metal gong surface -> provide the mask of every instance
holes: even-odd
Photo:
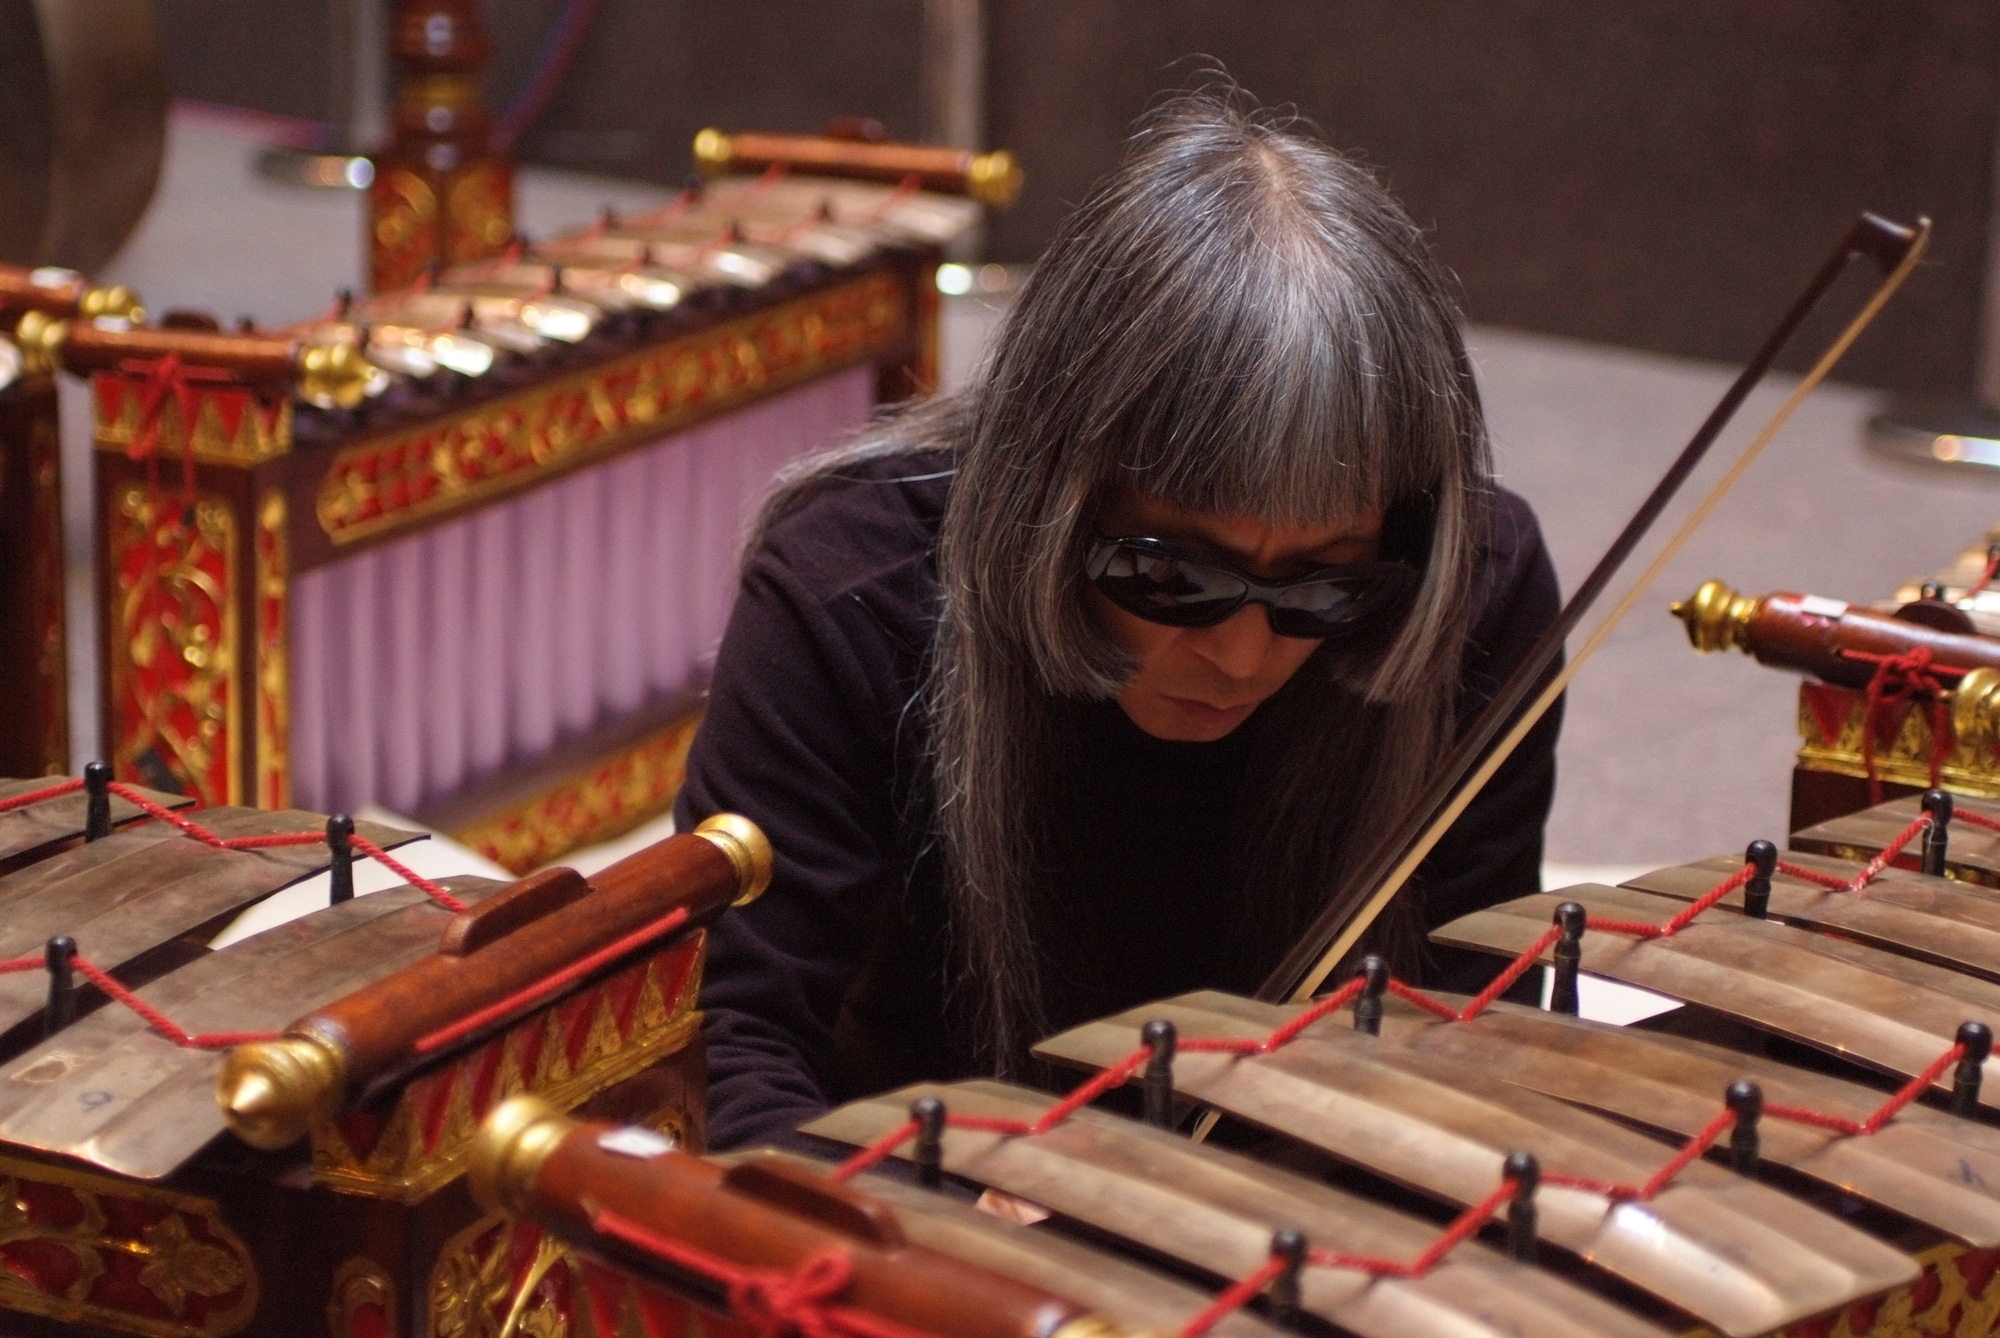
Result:
[[[152,0],[0,0],[0,261],[26,265],[61,265],[90,273],[107,261],[132,233],[153,195],[164,151],[168,94]]]

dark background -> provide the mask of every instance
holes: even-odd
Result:
[[[1845,379],[1916,393],[1971,392],[2000,106],[2000,5],[1982,0],[1340,0],[987,0],[988,143],[1014,149],[1029,173],[1023,199],[988,231],[992,259],[1030,259],[1061,215],[1116,158],[1127,128],[1164,90],[1192,83],[1214,62],[1262,100],[1290,104],[1380,171],[1463,281],[1471,319],[1680,354],[1739,361],[1858,209],[1936,218],[1931,259],[1841,369]],[[688,142],[700,126],[812,131],[837,114],[871,114],[906,136],[917,128],[922,0],[604,0],[572,76],[520,148],[528,161],[676,183],[688,172]],[[336,108],[323,0],[159,0],[176,93],[317,119]],[[495,60],[487,83],[496,108],[524,81],[558,0],[492,0]]]

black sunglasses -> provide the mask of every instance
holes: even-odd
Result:
[[[1167,542],[1147,537],[1100,538],[1090,549],[1086,572],[1092,584],[1118,607],[1147,621],[1175,627],[1207,627],[1222,622],[1249,602],[1264,605],[1273,632],[1284,637],[1319,639],[1350,633],[1398,606],[1416,584],[1417,570],[1403,561],[1383,561],[1326,566],[1284,580],[1266,581],[1219,562],[1187,554]]]

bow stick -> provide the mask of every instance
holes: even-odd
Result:
[[[1817,384],[1827,375],[1913,269],[1926,246],[1931,224],[1925,217],[1909,228],[1865,212],[1811,279],[1552,624],[1435,771],[1433,782],[1384,836],[1259,989],[1256,998],[1269,1002],[1310,998],[1614,628]],[[1866,255],[1885,275],[1864,306],[1572,658],[1551,674],[1565,641],[1686,480],[1805,317],[1854,258]]]

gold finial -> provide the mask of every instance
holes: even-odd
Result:
[[[297,391],[302,398],[321,408],[353,408],[365,398],[374,384],[384,379],[384,374],[368,361],[353,341],[309,343],[301,347],[296,359]]]
[[[255,1042],[233,1048],[226,1057],[218,1080],[217,1099],[228,1127],[244,1142],[261,1149],[274,1150],[291,1145],[317,1122],[335,1115],[345,1087],[345,1063],[339,1051],[308,1035],[288,1034],[271,1041]]]
[[[100,317],[121,318],[135,325],[143,323],[145,313],[136,295],[123,284],[109,287],[87,289],[78,300],[79,317],[90,321]]]
[[[1050,1334],[1050,1338],[1165,1338],[1158,1334],[1134,1334],[1103,1317],[1095,1314],[1082,1314],[1067,1319]]]
[[[20,318],[13,337],[21,352],[24,374],[46,374],[55,371],[61,347],[69,332],[69,322],[53,318],[41,310],[30,310]]]
[[[729,859],[737,874],[740,892],[732,904],[740,907],[755,901],[768,887],[772,876],[774,856],[769,840],[755,823],[740,815],[725,813],[713,815],[699,824],[693,833],[715,844]]]
[[[531,1207],[534,1183],[544,1161],[576,1124],[539,1098],[521,1094],[502,1103],[487,1116],[474,1138],[468,1164],[468,1185],[477,1203],[483,1208],[517,1217],[527,1216]]]
[[[1982,665],[1962,676],[1953,692],[1952,721],[1955,737],[1959,743],[1984,748],[2000,745],[2000,671]]]
[[[734,146],[728,135],[711,126],[697,132],[693,142],[693,157],[697,172],[704,177],[712,177],[727,172],[734,155]]]
[[[1749,653],[1744,631],[1759,602],[1742,595],[1720,581],[1710,580],[1703,583],[1689,599],[1672,604],[1669,611],[1684,623],[1690,643],[1699,652],[1715,652],[1735,647]]]
[[[1005,150],[994,150],[974,157],[968,167],[966,188],[972,197],[996,208],[1008,208],[1014,201],[1025,182],[1025,175],[1011,153]]]

